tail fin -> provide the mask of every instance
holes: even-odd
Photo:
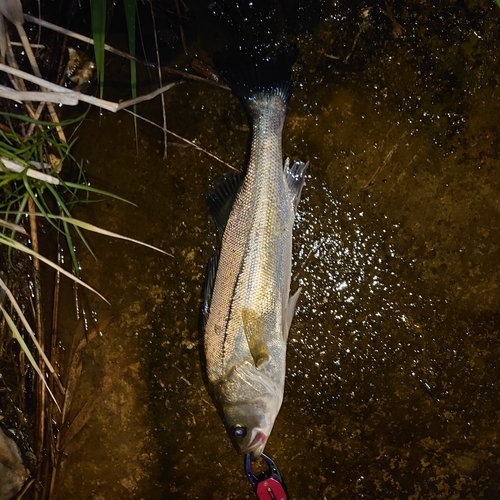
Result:
[[[227,84],[246,107],[254,94],[263,93],[280,96],[286,105],[289,101],[293,90],[293,86],[290,76],[291,68],[297,56],[297,49],[293,44],[282,48],[275,53],[267,57],[259,56],[241,52],[235,56],[223,58],[215,57],[215,64],[220,74]]]

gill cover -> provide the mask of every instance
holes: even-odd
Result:
[[[221,403],[218,409],[234,447],[240,453],[251,453],[254,460],[260,456],[271,432],[282,402],[282,395],[266,376],[250,363],[246,361],[244,365],[235,366],[228,378],[218,386],[218,393],[215,399]]]

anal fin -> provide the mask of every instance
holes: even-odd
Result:
[[[301,291],[301,287],[299,287],[295,293],[289,298],[284,312],[283,321],[283,336],[286,343],[288,336],[290,328],[294,315],[298,299],[300,295]]]
[[[289,189],[290,193],[293,198],[294,206],[296,213],[300,198],[302,189],[305,183],[305,176],[307,168],[308,168],[309,162],[306,163],[301,161],[294,161],[290,167],[290,160],[287,158],[284,165],[284,169],[287,185]]]

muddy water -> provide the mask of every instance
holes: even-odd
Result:
[[[286,479],[291,498],[330,499],[494,499],[500,492],[499,394],[500,318],[499,264],[500,176],[498,171],[500,98],[498,83],[500,9],[491,1],[429,7],[415,2],[393,10],[402,33],[377,4],[368,10],[336,4],[326,7],[319,23],[296,38],[301,53],[293,75],[297,83],[284,131],[284,154],[312,162],[295,229],[294,284],[304,290],[290,334],[285,399],[267,448]],[[139,123],[139,147],[136,153],[131,117],[93,112],[80,131],[76,154],[83,158],[91,183],[132,200],[137,207],[112,200],[86,206],[77,214],[89,221],[159,246],[174,257],[101,236],[89,236],[98,259],[83,257],[84,277],[108,298],[110,307],[87,294],[88,307],[106,327],[86,348],[83,373],[73,413],[93,395],[103,375],[114,380],[86,426],[67,447],[68,455],[61,472],[58,497],[108,499],[253,498],[253,493],[203,385],[199,359],[198,312],[205,265],[215,241],[214,226],[203,200],[211,183],[228,168],[208,156],[171,137],[166,160],[162,158],[161,134],[149,125]],[[248,127],[239,103],[228,92],[198,83],[185,83],[166,94],[169,128],[239,168],[245,155]],[[159,102],[138,109],[159,123]],[[200,50],[200,39],[187,39],[192,54]]]

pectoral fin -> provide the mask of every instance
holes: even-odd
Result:
[[[283,325],[283,335],[285,342],[287,341],[289,330],[292,322],[296,307],[296,306],[301,290],[300,286],[295,293],[289,298],[286,308],[284,312],[283,320],[284,324]]]
[[[243,326],[250,352],[252,356],[255,366],[258,368],[269,359],[269,353],[268,348],[265,342],[264,329],[264,323],[262,317],[254,311],[247,309],[242,309],[242,316]]]

